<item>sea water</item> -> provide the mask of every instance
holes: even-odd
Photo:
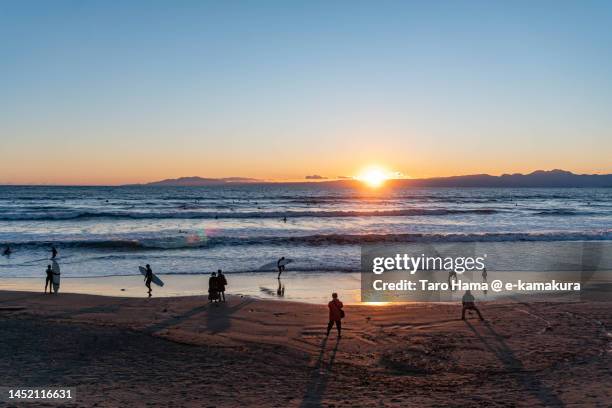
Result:
[[[13,251],[10,257],[0,256],[0,277],[43,277],[52,244],[58,248],[63,277],[129,276],[138,274],[138,266],[149,262],[155,272],[162,275],[199,275],[222,269],[228,273],[262,274],[260,267],[283,256],[294,261],[286,268],[293,273],[347,273],[360,271],[360,246],[365,243],[452,242],[517,242],[552,243],[562,241],[612,241],[612,189],[409,188],[383,189],[351,188],[318,183],[276,183],[196,187],[161,187],[139,186],[111,187],[0,186],[0,245],[10,245]]]

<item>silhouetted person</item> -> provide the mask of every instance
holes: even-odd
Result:
[[[47,285],[49,288],[49,292],[50,294],[52,290],[53,278],[53,271],[51,265],[48,265],[46,270],[46,274],[45,289],[44,293],[47,293]]]
[[[484,320],[479,310],[475,305],[475,300],[470,290],[467,290],[463,296],[462,301],[463,306],[462,309],[462,320],[465,320],[465,314],[466,310],[475,310],[477,313],[481,321]]]
[[[218,279],[215,272],[214,271],[209,279],[209,286],[208,290],[209,296],[209,302],[214,302],[219,299],[218,286]]]
[[[7,246],[3,252],[3,255],[6,256],[10,256],[10,255],[12,252],[10,248],[11,247],[7,245]]]
[[[282,263],[285,259],[285,257],[281,257],[277,262],[277,267],[279,272],[278,274],[278,278],[280,278],[281,274],[285,269],[285,267],[284,263]]]
[[[51,255],[52,253],[51,259],[55,259],[58,253],[57,249],[53,246],[52,245],[51,251]]]
[[[449,288],[451,288],[451,290],[454,290],[452,286],[452,280],[454,279],[456,283],[457,279],[457,273],[454,271],[449,271],[448,282]]]
[[[228,283],[226,278],[221,269],[219,269],[217,275],[217,288],[221,298],[224,303],[226,301],[225,296],[225,287]]]
[[[287,221],[287,217],[285,217],[287,216],[283,217],[283,222],[286,223]]]
[[[332,293],[332,301],[328,302],[329,314],[329,321],[327,327],[327,332],[326,336],[329,336],[331,329],[335,323],[338,333],[338,337],[341,338],[341,319],[344,317],[343,304],[338,298],[337,293]]]
[[[144,278],[145,285],[148,289],[148,297],[152,297],[152,291],[151,284],[153,277],[153,273],[151,268],[149,264],[146,264],[146,272]]]
[[[485,281],[486,283],[488,274],[486,268],[483,268],[482,275],[482,279],[484,283]]]

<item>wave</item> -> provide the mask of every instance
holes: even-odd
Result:
[[[583,215],[581,216],[588,215],[597,215],[598,213],[590,211],[582,211],[567,209],[547,209],[549,210],[544,210],[536,212],[535,215],[542,216],[572,216]]]
[[[612,240],[612,230],[600,230],[602,231],[579,232],[516,233],[436,234],[421,234],[417,233],[397,234],[320,234],[301,236],[290,236],[218,237],[196,238],[186,235],[158,238],[141,239],[77,240],[56,241],[52,242],[57,248],[68,247],[73,248],[125,250],[125,251],[152,250],[194,249],[221,246],[296,246],[305,245],[309,246],[332,245],[358,245],[375,243],[448,242],[509,242],[532,241],[593,241],[600,240],[607,241]],[[31,241],[11,244],[14,249],[24,249],[47,248],[51,245],[51,241]]]
[[[337,265],[296,266],[291,267],[291,273],[328,273],[332,272],[347,273],[356,273],[361,271],[359,266],[352,267]],[[92,279],[114,277],[120,277],[141,276],[135,273],[104,273],[97,275],[78,275],[63,276],[62,279]],[[163,278],[165,276],[209,276],[212,271],[177,271],[175,272],[156,272],[157,275]],[[277,271],[264,271],[256,269],[240,269],[224,270],[224,274],[239,274],[272,273],[276,276]],[[39,277],[16,275],[12,275],[7,278],[32,278],[39,279]]]
[[[488,215],[502,212],[502,210],[488,208],[474,209],[434,209],[413,208],[409,209],[390,210],[346,211],[339,210],[335,211],[277,211],[217,212],[181,211],[145,213],[133,212],[88,212],[76,212],[72,211],[51,213],[17,213],[0,215],[0,221],[51,221],[85,219],[207,219],[250,219],[281,218],[285,217],[289,218],[322,217],[328,218],[343,217],[387,217],[410,216],[438,216],[462,214],[477,214]]]

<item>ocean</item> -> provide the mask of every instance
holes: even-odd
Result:
[[[158,275],[199,275],[222,269],[229,273],[255,273],[272,270],[262,267],[284,256],[293,260],[288,270],[295,273],[325,272],[356,272],[360,270],[360,246],[365,243],[444,242],[509,242],[612,241],[612,189],[595,189],[411,188],[390,190],[343,188],[316,183],[258,184],[200,187],[149,187],[145,186],[103,187],[0,186],[0,245],[10,245],[13,251],[10,257],[0,256],[0,277],[43,277],[52,244],[58,248],[63,277],[128,276],[138,274],[137,266],[149,263]]]

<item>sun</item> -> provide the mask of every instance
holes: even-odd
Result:
[[[378,187],[382,185],[388,178],[387,172],[380,168],[376,167],[371,167],[365,170],[356,178],[371,187]]]

